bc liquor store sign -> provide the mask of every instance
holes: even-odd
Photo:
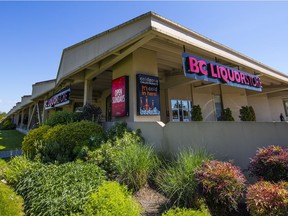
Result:
[[[184,73],[186,77],[196,79],[228,85],[258,91],[262,91],[262,85],[259,77],[255,75],[251,74],[222,65],[196,56],[191,55],[187,53],[182,53],[182,60],[184,69]]]

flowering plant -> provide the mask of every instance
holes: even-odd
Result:
[[[249,211],[252,216],[275,216],[273,215],[281,216],[285,216],[288,211],[288,182],[271,183],[266,181],[261,181],[249,186],[247,190],[246,201],[247,207]]]
[[[234,210],[237,210],[239,199],[243,196],[243,192],[245,188],[245,183],[246,181],[244,176],[239,168],[228,162],[224,162],[214,160],[204,163],[196,174],[198,182],[205,198],[209,208],[218,215],[225,215]]]
[[[288,148],[286,148],[279,146],[275,146],[273,145],[266,148],[259,148],[256,154],[252,159],[251,157],[250,161],[249,170],[252,176],[256,176],[258,179],[262,179],[268,181],[275,181],[275,182],[283,180],[284,181],[288,181]]]

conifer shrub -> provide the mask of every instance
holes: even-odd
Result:
[[[197,178],[200,188],[210,210],[212,215],[228,215],[233,211],[237,211],[239,200],[243,197],[243,193],[245,189],[245,178],[240,169],[232,164],[228,162],[223,162],[212,160],[213,161],[208,161],[203,164],[196,173]]]
[[[252,106],[242,106],[240,110],[240,114],[239,119],[240,117],[241,121],[256,121],[256,117],[255,112]]]
[[[225,108],[227,109],[223,109],[220,117],[220,121],[234,121],[234,117],[232,116],[232,112],[230,108]]]
[[[92,193],[88,199],[87,203],[85,205],[84,211],[84,215],[91,216],[95,215],[110,216],[139,216],[141,212],[141,209],[138,204],[133,198],[131,193],[129,193],[125,186],[121,186],[118,182],[103,182],[98,188],[96,192]]]
[[[23,206],[23,201],[22,197],[16,194],[14,190],[7,185],[3,183],[0,180],[0,215],[3,216],[22,216],[24,215]]]
[[[91,192],[95,190],[106,178],[103,170],[93,164],[81,162],[71,162],[60,165],[51,164],[44,166],[36,171],[26,172],[24,176],[22,176],[15,186],[15,190],[24,198],[25,206],[25,215],[69,215],[76,214],[83,215],[84,206]]]
[[[258,149],[255,156],[254,157],[250,159],[249,170],[252,176],[254,176],[258,178],[258,180],[262,179],[268,181],[288,181],[288,148],[279,146],[278,146],[273,145],[266,148],[265,147],[261,148]]]
[[[22,144],[22,149],[25,156],[31,159],[34,159],[36,155],[37,143],[34,142],[37,141],[43,140],[43,137],[51,127],[47,125],[43,125],[45,126],[40,126],[40,127],[29,131],[24,137]]]
[[[203,121],[202,111],[200,105],[193,105],[192,110],[192,114],[191,112],[192,118],[192,120],[195,121]]]
[[[247,189],[246,201],[247,207],[251,216],[287,216],[288,210],[288,183],[286,182],[271,183],[266,181],[261,181],[249,186]]]
[[[188,150],[190,151],[185,151],[179,154],[176,159],[169,164],[163,168],[159,170],[156,176],[155,181],[158,186],[160,191],[164,193],[169,199],[171,204],[178,206],[185,207],[198,207],[198,200],[199,196],[198,189],[198,184],[196,178],[195,171],[206,161],[212,157],[204,150]]]

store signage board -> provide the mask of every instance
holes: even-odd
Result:
[[[112,91],[111,95],[112,101],[112,116],[115,117],[121,117],[128,116],[129,114],[129,81],[128,76],[123,76],[116,79],[112,80]]]
[[[255,75],[251,74],[226,66],[220,64],[215,62],[204,59],[197,56],[186,53],[182,53],[182,60],[184,71],[185,76],[189,78],[207,81],[236,87],[248,89],[258,91],[262,91],[262,85],[259,77]]]
[[[142,74],[137,74],[136,76],[137,88],[137,114],[143,116],[156,116],[160,115],[160,94],[159,77]]]
[[[45,110],[51,109],[53,108],[62,106],[68,104],[70,101],[70,97],[71,89],[69,88],[67,89],[61,90],[61,91],[51,97],[47,100],[44,101],[44,104]]]

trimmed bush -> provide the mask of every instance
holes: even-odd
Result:
[[[81,115],[80,113],[64,111],[58,111],[49,116],[50,117],[46,120],[45,124],[50,126],[52,127],[61,124],[65,125],[70,123],[77,122],[81,121]]]
[[[4,168],[3,171],[3,176],[8,183],[12,185],[14,185],[19,182],[21,178],[25,175],[25,173],[30,171],[34,171],[40,168],[42,165],[36,162],[33,162],[29,160],[22,156],[18,156],[11,159]]]
[[[38,143],[38,156],[42,162],[52,162],[57,161],[63,163],[75,160],[78,157],[86,157],[85,152],[95,149],[100,146],[100,144],[104,138],[104,133],[103,128],[99,125],[93,122],[83,121],[77,122],[70,123],[66,125],[58,125],[54,127],[49,129],[43,137],[43,142]]]
[[[25,204],[25,214],[30,215],[70,215],[73,213],[83,213],[84,204],[85,204],[91,192],[97,188],[105,178],[105,173],[98,167],[92,164],[86,163],[77,163],[73,162],[60,165],[51,165],[45,166],[36,171],[25,172],[25,174],[15,186],[17,193],[23,196]]]
[[[187,152],[180,153],[175,161],[172,162],[172,164],[160,170],[159,171],[155,180],[159,188],[169,199],[172,204],[176,204],[177,206],[192,207],[197,206],[197,201],[199,196],[198,191],[198,186],[196,178],[194,172],[202,163],[211,157],[204,151],[195,150],[191,150]]]
[[[39,126],[41,127],[29,131],[26,136],[25,135],[22,144],[22,149],[25,156],[31,159],[34,159],[36,155],[37,143],[34,142],[37,141],[43,140],[43,137],[46,132],[50,129],[50,126],[46,125],[42,126]]]
[[[227,109],[223,109],[221,114],[220,121],[234,121],[234,119],[232,115],[232,112],[230,108],[225,108]]]
[[[160,161],[158,160],[157,156],[151,147],[144,145],[138,144],[134,144],[122,150],[119,155],[115,159],[116,169],[117,175],[121,182],[127,185],[129,189],[138,190],[142,187],[147,183],[149,178],[158,166]]]
[[[255,112],[252,106],[242,106],[240,110],[240,114],[239,119],[240,117],[241,121],[256,121],[256,117]]]
[[[249,186],[247,190],[246,201],[247,207],[251,215],[252,216],[287,216],[288,208],[288,183],[286,182],[272,183],[264,181],[261,181]]]
[[[287,147],[275,146],[273,145],[266,148],[259,148],[256,153],[254,157],[250,159],[249,170],[252,176],[254,176],[258,178],[258,180],[262,179],[268,181],[288,181],[288,149]]]
[[[235,166],[228,162],[223,162],[212,160],[204,163],[196,173],[197,177],[202,193],[206,200],[208,206],[212,214],[219,215],[226,215],[230,213],[234,210],[237,211],[238,207],[238,203],[242,197],[245,187],[245,178],[239,168]]]
[[[140,216],[141,210],[139,206],[132,196],[127,190],[124,186],[119,185],[119,183],[115,182],[105,182],[100,186],[99,186],[96,192],[91,194],[85,206],[84,215],[90,216],[94,215],[109,216]]]
[[[193,105],[192,110],[192,120],[195,121],[203,121],[203,118],[201,109],[200,105]]]
[[[23,199],[14,192],[11,188],[0,181],[0,215],[5,216],[22,216],[24,215],[23,208]]]
[[[207,209],[208,208],[203,207],[199,210],[189,209],[183,208],[179,208],[171,209],[163,213],[162,216],[211,216],[211,215]]]

